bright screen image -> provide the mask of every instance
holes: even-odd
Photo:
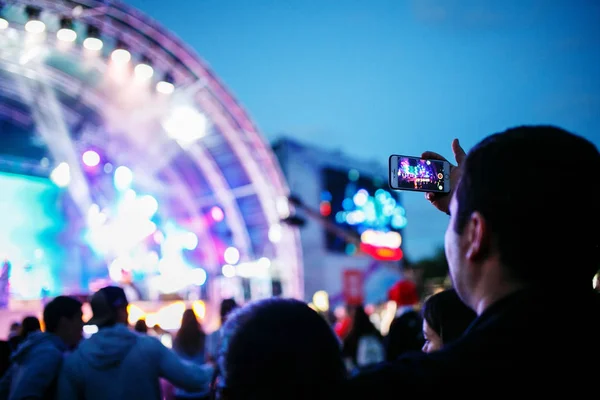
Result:
[[[10,289],[13,297],[23,299],[41,298],[42,293],[54,295],[58,289],[56,279],[64,261],[65,250],[59,241],[66,223],[60,205],[63,192],[48,179],[0,172],[0,262],[9,261],[11,265],[10,278]]]
[[[411,189],[433,191],[443,191],[445,183],[444,180],[444,162],[436,160],[426,160],[409,157],[399,157],[398,166],[398,188],[403,189]]]
[[[401,204],[400,193],[388,190],[385,180],[361,174],[356,170],[341,170],[326,168],[322,171],[323,189],[321,194],[320,213],[338,226],[351,233],[357,238],[361,238],[379,233],[383,241],[390,237],[392,242],[397,241],[402,230],[407,224],[406,213]],[[354,255],[357,251],[357,247],[329,230],[326,234],[326,247],[330,252]],[[390,247],[397,247],[393,242]]]

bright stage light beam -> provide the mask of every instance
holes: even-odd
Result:
[[[132,171],[128,168],[124,166],[120,166],[115,170],[114,179],[114,185],[118,190],[123,191],[129,188],[131,184],[133,179],[133,175]]]
[[[4,30],[8,28],[9,27],[9,23],[6,19],[2,18],[0,18],[0,30]]]
[[[215,206],[211,208],[211,216],[215,222],[219,222],[223,220],[224,218],[224,214],[223,210],[219,207],[217,206]]]
[[[100,157],[97,152],[96,152],[92,150],[87,150],[89,151],[84,152],[82,156],[82,159],[85,165],[89,167],[93,167],[97,166],[100,162]]]
[[[111,53],[111,57],[112,61],[120,65],[127,64],[131,59],[131,53],[127,50],[119,48],[117,49],[116,49]]]
[[[150,218],[158,211],[159,206],[157,200],[153,196],[145,195],[138,198],[139,206],[141,211],[145,217]]]
[[[29,33],[34,34],[40,34],[44,32],[46,28],[46,27],[45,23],[41,21],[36,19],[31,19],[33,20],[28,21],[25,26],[25,30]]]
[[[65,162],[61,162],[50,174],[50,179],[59,187],[67,187],[71,181],[71,177],[69,165]]]
[[[174,108],[167,118],[163,122],[162,124],[169,137],[177,141],[184,149],[199,139],[205,136],[208,122],[206,116],[190,106],[180,106]]]
[[[57,31],[57,39],[58,39],[64,42],[75,42],[75,41],[77,37],[77,33],[72,29],[66,28],[62,28]]]
[[[154,73],[154,72],[153,68],[149,65],[144,63],[139,63],[141,64],[136,65],[135,70],[134,68],[135,78],[141,81],[143,81],[151,79]]]
[[[84,40],[83,45],[87,50],[94,51],[100,51],[103,47],[103,41],[98,38],[93,37],[89,37]]]
[[[230,247],[225,250],[224,255],[224,260],[227,264],[234,265],[238,263],[240,259],[240,255],[239,250],[234,247]]]
[[[172,94],[174,91],[174,86],[172,83],[164,81],[159,81],[156,85],[156,90],[160,93],[167,95]]]

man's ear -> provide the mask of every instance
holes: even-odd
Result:
[[[490,237],[489,228],[487,222],[479,212],[473,212],[470,217],[466,225],[464,236],[466,249],[465,254],[466,258],[472,261],[478,260],[484,257],[487,253],[489,249]]]

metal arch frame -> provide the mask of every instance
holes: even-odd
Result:
[[[100,93],[100,92],[84,85],[75,85],[68,88],[66,85],[75,82],[81,82],[68,75],[64,74],[62,71],[47,67],[44,73],[52,83],[54,88],[65,94],[70,96],[79,95],[84,98],[85,103],[97,108],[110,106],[110,102],[106,101]],[[182,198],[182,202],[187,208],[194,218],[195,224],[199,228],[200,241],[204,243],[210,243],[213,248],[213,253],[209,253],[209,262],[213,268],[220,266],[219,260],[216,256],[217,250],[210,238],[206,224],[197,221],[202,221],[198,212],[198,208],[194,206],[194,198],[190,190],[189,185],[185,185],[177,174],[173,173],[172,169],[166,167],[165,171],[175,182],[179,189],[184,189]],[[12,72],[16,74],[20,71],[16,70]],[[181,151],[178,147],[177,152]]]
[[[37,74],[37,81],[46,86],[50,85],[55,90],[57,90],[69,96],[73,96],[80,95],[86,103],[96,108],[110,106],[110,102],[103,98],[100,91],[95,90],[76,78],[61,71],[46,65],[43,71],[32,71],[28,73],[29,77],[21,76],[25,80],[30,80],[34,78],[32,74]],[[213,252],[207,252],[208,256],[208,262],[212,268],[220,267],[219,259],[217,256],[217,249],[210,237],[208,227],[203,221],[198,212],[198,208],[194,206],[194,200],[193,196],[190,192],[190,187],[182,182],[180,177],[169,168],[164,170],[173,180],[173,184],[177,186],[181,191],[181,199],[182,203],[188,210],[193,218],[193,224],[197,231],[199,238],[202,243],[209,243],[213,248]],[[83,198],[81,201],[76,201],[83,216],[91,202]],[[16,75],[22,75],[23,70],[28,67],[16,66],[13,68],[4,68]],[[33,109],[39,109],[34,102],[28,101],[27,105]],[[29,91],[30,87],[24,87],[21,89]],[[34,122],[40,123],[39,119],[34,118]],[[70,164],[78,164],[71,159]],[[30,100],[30,93],[25,93]],[[73,191],[70,185],[71,194],[73,197]],[[47,82],[41,82],[42,77]],[[79,181],[86,181],[82,177]],[[49,113],[41,113],[44,115]]]
[[[146,54],[150,53],[154,56],[153,63],[158,66],[169,66],[180,82],[192,82],[198,79],[205,79],[212,98],[207,104],[206,97],[202,102],[214,109],[211,113],[212,120],[218,119],[223,136],[233,150],[248,176],[262,207],[263,214],[268,225],[279,222],[273,199],[277,196],[287,196],[289,192],[278,164],[254,125],[241,107],[226,90],[218,79],[192,50],[143,14],[120,2],[116,1],[111,4],[86,0],[70,1],[70,3],[104,7],[103,13],[133,28],[135,32],[121,33],[120,39],[126,41],[133,39],[139,44],[151,37],[161,48],[151,47],[146,49]],[[286,258],[296,280],[290,288],[295,295],[302,296],[301,265],[301,254],[298,233],[295,229],[286,229],[290,237],[285,237],[282,243],[293,246],[295,251],[289,248],[283,252],[280,245],[276,245],[277,256]],[[198,165],[209,181],[214,176],[212,189],[215,194],[228,192],[230,201],[235,197],[235,188],[229,187],[214,163],[210,169],[206,166]],[[17,3],[29,4],[63,13],[70,9],[62,4],[43,0],[32,1],[22,0]],[[84,21],[104,22],[91,12],[87,15],[80,18]],[[102,28],[107,33],[114,29],[111,24],[103,23]],[[243,226],[248,237],[246,221],[242,217],[238,227]],[[224,207],[229,219],[236,212],[232,209]],[[221,183],[216,185],[217,178]],[[215,107],[217,102],[221,107]]]
[[[175,55],[201,78],[207,79],[207,85],[213,97],[219,100],[223,108],[230,111],[230,115],[247,135],[249,135],[254,149],[259,151],[263,162],[270,164],[270,168],[265,168],[269,173],[271,182],[275,183],[280,192],[275,195],[286,196],[290,193],[284,182],[283,175],[272,154],[267,151],[267,146],[248,116],[230,94],[225,90],[224,86],[201,60],[197,57],[193,51],[169,34],[149,23],[146,17],[130,8],[131,13],[143,23],[143,32],[149,36],[148,27],[152,27],[155,31],[153,35],[161,35],[165,37],[170,49],[177,48],[178,52],[172,51]],[[239,135],[240,131],[233,128],[229,124],[221,131],[231,133],[227,137],[229,144],[238,155],[238,159],[246,161],[243,164],[259,197],[268,224],[272,224],[279,220],[274,205],[268,201],[273,197],[271,193],[267,193],[268,186],[265,179],[257,184],[256,178],[261,176],[259,164],[253,156],[252,152],[235,139],[235,134]],[[303,292],[301,258],[298,231],[291,232],[294,238],[293,243],[297,253],[293,264],[291,276],[296,277],[292,291],[301,296]],[[157,40],[164,45],[165,41]],[[248,159],[255,163],[247,163]],[[281,246],[276,246],[279,251]]]

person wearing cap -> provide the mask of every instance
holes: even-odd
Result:
[[[92,400],[109,399],[113,400],[124,399],[161,399],[160,381],[162,377],[175,385],[191,391],[201,390],[209,384],[213,373],[213,367],[209,365],[198,366],[184,363],[176,354],[166,347],[156,338],[146,335],[140,335],[128,328],[127,298],[122,288],[112,286],[100,289],[90,300],[93,316],[87,324],[98,326],[98,332],[85,341],[71,354],[66,358],[59,379],[57,396],[62,400],[81,399]]]
[[[81,302],[74,298],[65,296],[58,296],[47,304],[44,309],[43,318],[46,330],[45,332],[40,331],[38,322],[38,329],[28,334],[24,340],[13,354],[11,367],[4,375],[0,384],[0,399],[4,400],[39,399],[55,399],[56,383],[65,352],[76,346],[81,339],[83,323],[82,319]]]

